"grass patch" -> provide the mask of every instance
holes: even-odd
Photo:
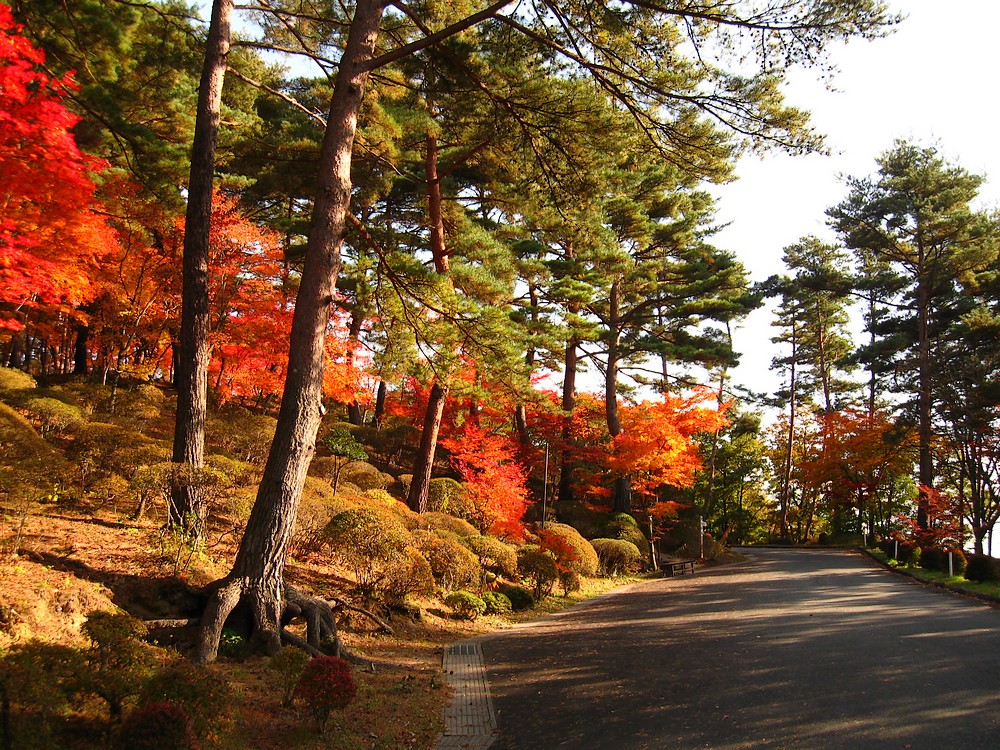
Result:
[[[892,568],[923,582],[958,592],[972,595],[982,598],[1000,601],[1000,582],[977,582],[971,581],[961,576],[950,576],[944,572],[930,570],[914,565],[902,565],[878,549],[868,548],[867,552],[870,556]]]

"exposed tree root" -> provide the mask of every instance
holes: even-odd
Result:
[[[341,609],[345,609],[365,615],[378,625],[385,634],[394,635],[393,629],[383,620],[369,610],[351,605],[345,601],[336,597],[332,597],[329,601],[333,602],[334,610]]]

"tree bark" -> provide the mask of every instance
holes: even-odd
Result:
[[[933,488],[934,482],[934,466],[932,448],[932,367],[930,359],[930,333],[929,329],[930,299],[929,282],[923,269],[923,249],[919,248],[921,259],[916,291],[918,310],[918,436],[919,448],[918,481],[921,487]],[[922,489],[917,501],[917,524],[920,529],[928,529],[928,516],[926,499]]]
[[[605,376],[606,421],[609,434],[612,440],[623,432],[619,412],[617,397],[617,385],[620,357],[620,300],[621,280],[616,278],[611,285],[609,297],[607,366]],[[632,513],[631,480],[627,475],[615,479],[612,486],[612,502],[614,513]]]
[[[385,406],[387,394],[387,385],[384,380],[380,380],[376,392],[376,399],[371,422],[371,425],[377,429],[381,428],[381,423],[385,413]]]
[[[574,498],[575,460],[572,418],[576,402],[576,378],[577,374],[579,338],[573,333],[567,343],[564,364],[564,374],[562,398],[563,423],[562,438],[562,452],[560,464],[560,475],[558,489],[558,502],[572,502]]]
[[[221,113],[222,92],[230,43],[230,28],[234,7],[234,0],[214,0],[207,47],[200,85],[188,189],[182,268],[182,302],[181,325],[175,352],[175,383],[178,394],[172,461],[201,468],[204,458],[204,433],[207,410],[207,375],[209,359],[208,335],[210,326],[209,297],[209,242],[216,146]],[[168,511],[168,522],[171,527],[183,529],[193,536],[201,536],[204,519],[203,497],[199,488],[180,483],[172,488]]]
[[[369,76],[366,67],[373,54],[385,5],[379,0],[361,0],[357,3],[333,94],[320,159],[320,170],[302,275],[291,329],[288,370],[274,437],[255,502],[231,572],[214,591],[203,614],[196,659],[203,663],[216,659],[219,640],[227,616],[241,600],[248,604],[254,620],[253,644],[272,654],[280,647],[280,615],[283,603],[283,575],[285,560],[308,465],[314,453],[320,413],[325,355],[324,344],[341,261],[341,253],[352,187],[350,171],[358,117]]]
[[[407,503],[411,510],[420,513],[426,512],[429,496],[429,484],[432,474],[438,436],[449,389],[435,380],[430,392],[423,428],[421,434],[421,440],[408,493]]]

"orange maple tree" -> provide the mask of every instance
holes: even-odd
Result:
[[[861,409],[844,409],[821,417],[822,424],[813,437],[814,444],[797,463],[798,481],[804,486],[823,493],[831,504],[856,507],[877,512],[881,496],[892,486],[896,477],[908,474],[912,469],[916,449],[915,434],[899,429],[890,412],[882,409],[871,414]]]
[[[716,409],[716,394],[706,389],[685,397],[668,394],[658,401],[646,401],[621,409],[623,432],[614,439],[607,466],[616,476],[631,476],[633,493],[654,500],[660,486],[689,487],[693,485],[696,473],[702,466],[698,446],[694,438],[698,433],[711,432],[726,425],[725,406]],[[649,510],[654,516],[675,511],[675,505],[653,502]]]
[[[22,306],[53,304],[77,305],[92,299],[97,292],[96,273],[103,254],[114,246],[115,236],[94,208],[95,185],[88,174],[101,166],[81,153],[71,132],[78,119],[63,104],[68,90],[75,86],[70,75],[56,79],[44,71],[44,54],[23,36],[7,5],[0,2],[0,175],[0,304],[5,309],[0,318],[0,326],[15,329],[21,327],[15,312]]]

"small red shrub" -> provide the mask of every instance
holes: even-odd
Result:
[[[313,659],[306,667],[295,688],[295,697],[303,700],[311,710],[319,725],[320,733],[324,731],[332,710],[345,708],[355,696],[356,688],[350,668],[346,661],[338,657],[326,656]]]

